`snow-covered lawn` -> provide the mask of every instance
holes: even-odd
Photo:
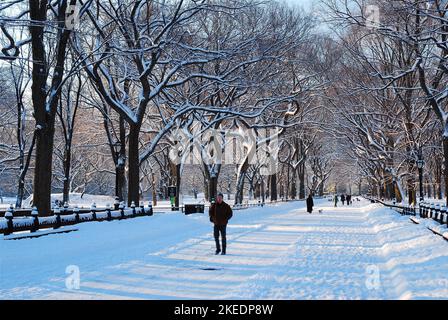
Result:
[[[10,197],[2,197],[0,200],[0,209],[6,209],[10,207],[10,204],[15,204],[16,200],[16,198]]]
[[[112,196],[76,193],[70,193],[70,197],[69,206],[72,207],[76,206],[80,208],[90,208],[94,202],[98,208],[105,208],[107,204],[112,205],[114,204],[115,198]],[[204,193],[198,193],[196,199],[193,195],[181,194],[180,197],[179,205],[190,204],[210,204],[205,199]],[[16,203],[16,197],[2,197],[0,200],[0,209],[6,209],[10,207],[10,205]],[[22,208],[32,208],[32,201],[33,197],[32,195],[22,201]],[[168,200],[157,200],[157,206],[164,207],[170,207],[172,203]],[[50,195],[53,203],[56,199],[62,202],[63,197],[63,193],[55,193]],[[225,194],[224,199],[230,204],[234,204],[234,196]],[[245,200],[243,204],[249,203],[251,204],[258,203],[258,199],[252,199],[250,200]],[[145,205],[152,203],[152,199],[146,198],[142,200]]]
[[[366,201],[357,202],[351,207],[332,208],[327,200],[317,200],[316,214],[305,213],[302,202],[283,203],[273,206],[236,211],[228,227],[228,255],[215,257],[211,225],[206,214],[184,215],[174,212],[120,221],[83,223],[79,225],[79,231],[23,240],[0,240],[0,296],[4,299],[20,298],[67,299],[311,299],[401,299],[448,298],[448,242],[430,232],[424,225],[416,225],[397,213]],[[80,288],[74,289],[68,286],[76,273],[78,267],[80,272]]]

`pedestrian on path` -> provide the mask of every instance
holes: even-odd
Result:
[[[350,194],[346,196],[347,205],[351,205],[352,204],[351,195]]]
[[[339,200],[338,197],[337,193],[334,197],[334,207],[337,207],[337,204]]]
[[[342,194],[341,197],[342,204],[343,206],[346,199],[344,194]]]
[[[311,192],[306,200],[307,208],[307,212],[311,214],[312,213],[314,204],[312,195]]]
[[[210,220],[214,225],[214,236],[216,245],[216,249],[215,254],[219,254],[221,252],[222,256],[226,254],[226,228],[229,220],[233,215],[232,209],[228,204],[223,201],[223,193],[218,193],[217,197],[217,201],[210,206],[209,212]],[[222,253],[219,238],[220,233],[221,234],[222,244]]]

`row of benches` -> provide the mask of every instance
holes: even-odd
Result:
[[[125,219],[140,216],[153,215],[152,204],[145,208],[142,203],[138,208],[133,202],[130,208],[126,207],[123,204],[119,205],[118,210],[113,209],[109,206],[104,209],[98,210],[94,204],[88,212],[82,211],[75,207],[70,212],[56,208],[52,211],[53,215],[49,216],[40,217],[36,208],[32,209],[31,216],[23,217],[15,217],[13,208],[9,208],[4,217],[6,219],[0,221],[0,234],[9,235],[15,232],[28,231],[33,233],[41,229],[47,229],[49,228],[58,229],[64,226],[72,225],[84,222],[93,221],[110,221],[120,219]]]

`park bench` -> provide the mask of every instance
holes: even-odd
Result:
[[[184,207],[183,205],[182,210],[185,214],[186,215],[197,213],[204,213],[205,209],[205,205],[203,204],[184,204]]]

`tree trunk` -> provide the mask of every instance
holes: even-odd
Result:
[[[209,182],[209,195],[211,201],[213,199],[216,200],[217,190],[217,183],[218,178],[216,177],[210,177]]]
[[[243,200],[244,184],[245,179],[246,177],[246,173],[249,166],[249,163],[247,157],[244,162],[240,167],[238,171],[236,186],[235,200],[234,204],[241,204]]]
[[[396,181],[394,187],[396,198],[397,203],[401,203],[403,200],[401,193],[398,186],[397,182]]]
[[[445,197],[446,201],[445,205],[448,206],[448,137],[444,137],[443,139],[443,143],[444,161],[444,165],[445,169],[444,172],[444,176],[445,184],[444,182],[445,188]]]
[[[270,176],[270,200],[273,201],[277,201],[278,194],[277,193],[277,174],[274,174]]]
[[[253,200],[254,198],[254,191],[255,189],[253,184],[253,180],[249,180],[248,182],[249,184],[249,188],[248,192],[249,196],[248,195],[249,199],[249,200]]]
[[[394,180],[392,180],[391,187],[391,199],[395,199],[397,198],[396,193],[396,189]]]
[[[255,199],[260,199],[261,197],[261,186],[259,182],[258,181],[255,185],[254,191],[254,195]]]
[[[441,190],[442,171],[441,166],[441,159],[438,158],[436,161],[434,171],[434,176],[435,182],[433,187],[434,191],[434,198],[441,200],[442,199]]]
[[[386,199],[390,199],[389,197],[389,193],[388,184],[385,178],[383,181],[383,182],[384,198]]]
[[[34,185],[33,206],[37,207],[40,216],[51,216],[51,197],[52,165],[52,161],[54,141],[54,125],[50,124],[48,127],[37,131],[36,148],[36,154],[34,178]]]
[[[290,196],[292,200],[296,199],[297,195],[297,185],[296,187],[297,181],[295,180],[294,179],[291,183],[291,191]]]
[[[128,145],[128,157],[129,161],[128,166],[128,205],[129,207],[133,201],[137,206],[140,199],[140,192],[139,183],[140,185],[139,172],[140,168],[139,163],[139,138],[140,126],[136,125],[130,125]]]
[[[265,201],[265,191],[264,182],[265,181],[261,180],[260,192],[261,194],[263,204]]]
[[[71,141],[69,141],[64,150],[64,159],[63,163],[64,171],[63,192],[63,203],[67,202],[68,203],[69,202],[70,184],[70,179],[71,159]]]
[[[243,195],[245,176],[245,172],[239,172],[237,179],[236,188],[235,200],[234,203],[237,204],[241,204],[243,201]]]
[[[323,196],[324,190],[324,183],[323,180],[319,187],[318,192],[318,196],[321,197]]]
[[[387,175],[387,181],[386,185],[387,191],[387,199],[391,200],[392,199],[394,198],[394,192],[393,179],[392,175],[388,174]]]
[[[116,167],[115,196],[118,197],[120,202],[125,200],[125,185],[126,179],[125,175],[126,153],[126,129],[124,117],[120,116],[119,119],[119,136],[120,148],[118,151],[118,156],[116,160]]]
[[[35,23],[30,24],[31,45],[33,66],[32,69],[32,84],[31,89],[34,114],[37,129],[36,136],[36,154],[34,178],[34,189],[33,202],[41,216],[46,216],[51,215],[51,190],[52,168],[52,159],[54,143],[54,129],[56,110],[60,96],[66,56],[66,48],[70,33],[70,30],[64,29],[65,21],[65,16],[67,5],[66,1],[61,1],[58,10],[58,34],[56,39],[57,47],[53,58],[56,62],[53,70],[51,87],[48,91],[47,82],[49,69],[46,61],[47,55],[45,51],[44,35],[44,25],[47,20],[47,9],[46,1],[33,1],[29,0],[29,13],[30,17]],[[47,100],[47,90],[50,94]]]
[[[17,194],[15,208],[21,208],[24,196],[24,188],[25,182],[24,184],[24,179],[22,179],[22,174],[21,174],[19,179],[18,184]],[[23,168],[22,170],[21,168],[21,172],[23,172]],[[22,168],[22,164],[21,167]]]
[[[122,164],[117,164],[115,170],[115,196],[118,197],[119,201],[124,201],[124,197],[125,177],[125,168],[124,163]]]
[[[209,191],[209,186],[207,182],[207,177],[205,174],[203,178],[204,188],[204,196],[206,200],[210,200]]]
[[[18,187],[15,208],[19,208],[21,207],[24,195],[25,177],[25,173],[26,173],[25,169],[24,156],[22,149],[20,152],[20,157],[19,161],[20,165],[20,174],[18,182]]]
[[[293,171],[291,181],[291,188],[290,195],[291,199],[296,199],[297,193],[297,175],[296,170],[293,169]]]
[[[416,202],[416,194],[414,177],[412,176],[407,179],[408,198],[408,203],[409,205],[417,203]],[[408,168],[409,172],[412,172],[412,168],[410,167]]]
[[[23,103],[21,101],[21,96],[16,86],[16,94],[18,101],[18,109],[17,107],[18,114],[17,118],[18,122],[17,127],[17,137],[19,149],[19,167],[20,173],[18,181],[18,185],[16,201],[15,208],[19,208],[21,207],[24,195],[25,177],[28,167],[25,163],[26,159],[25,158],[25,154],[24,150],[25,146],[25,133],[24,131],[25,127],[24,123],[25,119],[25,111],[23,107]],[[34,143],[34,136],[33,134],[33,145]],[[32,149],[29,151],[32,152]]]
[[[36,120],[36,127],[40,129],[36,133],[36,162],[35,166],[33,190],[33,205],[37,207],[39,214],[48,216],[52,213],[50,212],[51,192],[51,166],[53,142],[52,139],[54,133],[52,129],[46,122],[46,91],[47,69],[45,47],[43,41],[44,37],[43,26],[36,23],[30,25],[30,32],[32,40],[31,46],[33,63],[31,92],[34,112],[34,116]],[[46,11],[39,7],[39,3],[35,1],[30,1],[30,18],[36,21],[46,21]]]
[[[304,163],[299,165],[299,171],[298,175],[299,179],[299,199],[305,199],[305,172]]]
[[[18,181],[17,197],[16,200],[15,208],[19,208],[22,206],[23,196],[24,198],[25,179],[26,173],[28,170],[29,164],[29,160],[31,156],[31,154],[28,155],[28,158],[25,163],[25,155],[23,150],[21,146],[20,150],[19,163],[20,169],[20,173]],[[30,153],[32,152],[35,141],[35,134],[33,137],[32,148],[30,149]]]

